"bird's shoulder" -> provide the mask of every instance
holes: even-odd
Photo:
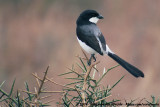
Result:
[[[88,25],[83,25],[77,26],[77,32],[78,34],[76,35],[92,36],[97,36],[101,35],[101,32],[99,28],[94,24],[86,24]]]

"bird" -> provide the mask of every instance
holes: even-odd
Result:
[[[135,77],[137,78],[140,77],[144,77],[144,73],[140,70],[123,59],[121,58],[112,51],[106,43],[106,41],[102,33],[97,25],[97,23],[100,19],[104,19],[104,17],[99,13],[95,10],[84,10],[79,16],[77,19],[76,24],[76,31],[77,39],[79,43],[83,50],[90,54],[91,55],[88,61],[87,60],[89,67],[91,64],[92,57],[96,62],[95,54],[100,53],[98,54],[103,55],[101,56],[107,55],[118,63],[124,68],[131,74]]]

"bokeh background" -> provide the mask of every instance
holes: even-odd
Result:
[[[35,79],[30,73],[36,72],[40,75],[42,75],[48,65],[50,65],[49,73],[49,77],[53,77],[56,82],[63,84],[69,81],[57,76],[57,75],[68,71],[66,67],[72,67],[72,65],[80,61],[74,56],[78,55],[83,56],[81,49],[76,38],[76,19],[83,10],[88,9],[92,9],[96,10],[104,16],[104,20],[99,21],[98,25],[103,33],[108,44],[113,51],[124,59],[141,69],[145,73],[145,78],[139,78],[137,79],[128,73],[121,67],[112,70],[103,81],[104,86],[111,85],[124,75],[126,75],[124,79],[113,90],[113,98],[123,99],[150,98],[151,94],[156,97],[160,96],[160,45],[160,0],[83,0],[0,0],[0,84],[3,80],[7,80],[3,87],[6,91],[10,89],[13,80],[16,78],[15,90],[18,89],[24,89],[24,82],[27,81],[31,87],[36,85]],[[102,62],[97,67],[101,70],[109,68],[117,64],[117,63],[106,56],[97,55],[96,57]],[[61,87],[53,85],[49,85],[49,90],[60,90]],[[59,98],[59,94],[53,94],[53,98],[55,99]],[[97,77],[101,74],[98,74]]]

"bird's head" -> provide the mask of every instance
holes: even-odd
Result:
[[[103,16],[98,13],[97,11],[93,10],[86,10],[82,12],[78,18],[77,23],[78,21],[83,22],[89,22],[97,24],[95,23],[97,23],[99,19],[103,19]]]

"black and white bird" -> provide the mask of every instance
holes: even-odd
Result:
[[[82,12],[78,18],[76,23],[77,25],[76,32],[78,41],[80,45],[87,53],[91,54],[91,56],[88,62],[88,65],[92,64],[91,63],[91,59],[93,58],[96,62],[95,54],[98,53],[101,55],[107,55],[113,59],[123,67],[130,73],[134,76],[137,77],[144,77],[144,76],[143,72],[139,70],[139,69],[132,65],[127,62],[118,56],[112,51],[111,50],[106,43],[105,39],[102,33],[96,24],[97,23],[99,19],[103,19],[103,16],[98,13],[97,11],[93,10],[86,10]]]

